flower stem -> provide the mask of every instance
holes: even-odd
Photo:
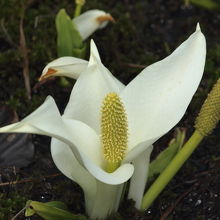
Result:
[[[76,7],[74,13],[74,18],[78,17],[81,13],[81,10],[84,4],[85,4],[85,0],[75,0]]]
[[[175,157],[173,159],[170,163],[156,180],[151,186],[145,194],[142,201],[141,209],[143,210],[148,209],[153,202],[173,177],[178,171],[193,152],[202,140],[204,138],[196,129],[193,134],[190,138]]]
[[[187,7],[190,5],[190,0],[184,0],[184,6]]]
[[[78,17],[81,13],[82,5],[78,4],[77,3],[74,13],[74,18]]]
[[[97,190],[92,200],[92,206],[90,210],[87,210],[87,213],[91,219],[102,220],[108,218],[106,217],[112,213],[115,213],[118,209],[122,192],[122,191],[124,184],[114,185],[106,184],[101,182],[97,180]]]

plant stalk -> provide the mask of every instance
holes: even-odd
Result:
[[[81,13],[82,7],[84,5],[78,4],[77,3],[74,13],[74,18],[78,17]]]
[[[182,166],[184,163],[190,156],[202,140],[204,138],[196,129],[193,134],[178,153],[169,164],[161,174],[155,181],[148,190],[145,194],[142,201],[141,209],[143,210],[148,209],[153,202],[165,187],[169,182]]]

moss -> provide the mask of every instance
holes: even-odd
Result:
[[[0,220],[10,219],[15,215],[16,215],[19,210],[20,210],[25,206],[27,198],[15,192],[11,192],[13,193],[6,194],[0,193]]]

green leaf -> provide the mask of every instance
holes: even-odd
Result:
[[[67,211],[67,208],[65,204],[59,201],[53,201],[45,203],[34,201],[29,200],[26,204],[27,207],[25,212],[25,216],[28,217],[33,215],[36,214],[45,219],[46,220],[86,220],[88,219],[84,216],[80,215],[75,215]]]
[[[64,203],[60,201],[52,201],[45,203],[50,206],[65,210],[67,211],[68,209],[65,203]]]
[[[191,3],[196,5],[200,7],[202,7],[209,10],[213,10],[220,9],[220,4],[212,0],[190,0]]]
[[[75,55],[73,53],[74,50],[83,50],[85,46],[79,32],[78,31],[75,27],[75,26],[71,19],[67,14],[65,10],[66,9],[61,9],[58,13],[56,17],[57,40],[57,49],[58,55],[59,57],[66,56],[71,56]]]
[[[34,215],[35,213],[34,209],[30,208],[30,203],[33,201],[29,200],[26,202],[26,207],[27,207],[25,211],[25,216],[28,217]]]
[[[157,156],[155,160],[154,160],[150,163],[148,179],[150,180],[156,175],[160,174],[167,166],[172,159],[178,152],[181,148],[185,139],[185,130],[181,131],[178,127],[176,130],[176,137],[171,140],[167,148],[166,148]]]
[[[84,42],[84,47],[82,48],[73,48],[73,54],[72,52],[73,55],[72,56],[80,58],[83,58],[81,59],[85,58],[87,46]]]

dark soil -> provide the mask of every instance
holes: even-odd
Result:
[[[104,1],[90,0],[83,9],[99,8],[110,12],[116,20],[116,24],[109,24],[107,28],[97,32],[93,36],[101,55],[103,62],[118,79],[127,84],[131,80],[146,66],[165,57],[192,33],[195,29],[196,23],[200,22],[201,28],[207,40],[207,59],[204,77],[196,94],[184,117],[177,126],[187,128],[187,137],[192,134],[194,120],[208,92],[220,75],[220,19],[219,10],[211,11],[193,5],[185,6],[184,1],[164,0],[138,0]],[[220,220],[220,127],[218,126],[212,135],[206,138],[154,203],[152,207],[143,213],[135,209],[132,201],[124,201],[121,205],[119,212],[108,219],[148,220],[152,219],[157,220]],[[1,167],[0,173],[0,219],[11,219],[25,204],[27,200],[35,200],[44,202],[54,200],[63,200],[74,213],[84,213],[83,195],[79,186],[69,180],[58,171],[52,161],[49,148],[51,138],[33,135],[33,142],[35,146],[35,156],[29,165],[23,168],[11,167]],[[16,110],[21,119],[31,112],[41,104],[47,95],[52,95],[62,112],[67,102],[74,81],[69,80],[69,85],[64,87],[59,79],[52,80],[32,91],[32,101],[27,100],[22,76],[23,60],[19,46],[19,23],[22,5],[28,2],[24,0],[0,0],[0,86],[1,90],[0,97],[0,102]],[[56,14],[60,8],[65,7],[69,13],[73,14],[74,5],[72,0],[40,0],[32,2],[25,12],[24,23],[24,28],[27,44],[30,67],[30,77],[31,87],[34,88],[45,64],[56,58],[56,34],[54,20]],[[152,158],[165,148],[172,137],[174,129],[155,144]],[[41,219],[36,217],[26,219]],[[21,215],[18,219],[25,219]]]

